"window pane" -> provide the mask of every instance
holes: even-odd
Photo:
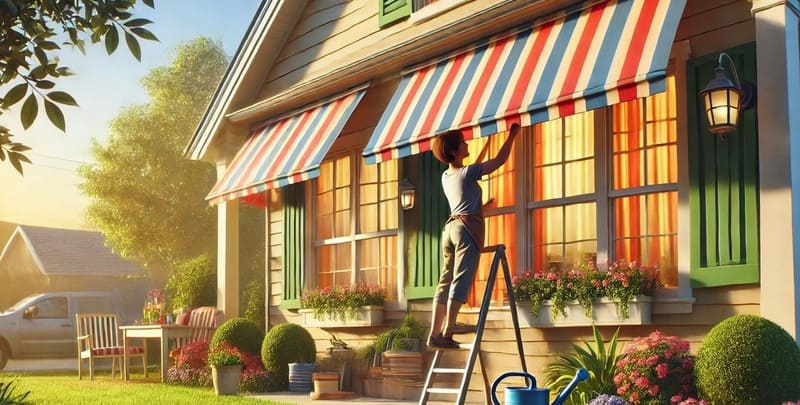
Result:
[[[378,204],[362,205],[359,211],[359,217],[361,232],[374,232],[378,230]]]
[[[647,266],[658,266],[661,270],[662,282],[668,287],[677,286],[677,191],[646,194],[614,199],[614,227],[615,237],[614,246],[616,259],[621,259],[639,262]]]
[[[391,236],[385,237],[362,240],[358,242],[359,262],[358,283],[362,283],[378,285],[387,290],[387,300],[392,301],[397,301],[397,236]]]
[[[568,161],[588,158],[594,156],[594,120],[593,111],[564,117],[564,160]]]
[[[349,243],[343,244],[321,246],[317,250],[318,284],[320,288],[339,286],[352,285],[351,275],[351,268],[352,268]]]
[[[597,236],[596,227],[596,203],[586,203],[582,204],[576,204],[565,206],[565,221],[564,242],[572,242],[590,240],[596,240]]]
[[[623,189],[658,184],[669,184],[677,182],[677,134],[675,89],[674,76],[667,76],[667,92],[612,106],[613,126],[613,189]]]
[[[509,267],[513,275],[513,269],[515,269],[515,253],[517,248],[515,235],[516,229],[515,215],[510,214],[487,216],[485,219],[485,246],[504,244],[506,248],[505,253]],[[482,253],[478,268],[473,282],[473,286],[468,296],[468,305],[477,307],[481,304],[488,280],[494,255],[494,251]],[[495,282],[492,299],[496,301],[502,301],[507,299],[507,293],[502,268],[499,268]]]
[[[547,166],[534,169],[534,201],[543,201],[562,197],[562,165],[557,165],[555,166]]]
[[[594,193],[595,187],[595,181],[594,160],[583,160],[568,163],[564,166],[565,170],[565,178],[568,179],[565,183],[564,188],[566,197]]]

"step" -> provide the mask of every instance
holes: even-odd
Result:
[[[451,368],[434,368],[432,373],[449,374],[464,374],[466,369]]]
[[[437,394],[458,394],[462,391],[458,388],[428,388],[427,391],[428,393]]]

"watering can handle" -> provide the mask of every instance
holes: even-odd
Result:
[[[568,385],[559,393],[557,397],[551,405],[561,405],[575,388],[579,382],[589,379],[589,374],[587,370],[581,367],[576,373],[574,377]]]
[[[491,393],[492,401],[493,405],[501,405],[498,399],[496,394],[496,390],[501,380],[502,380],[508,377],[515,377],[513,376],[522,377],[528,379],[530,383],[528,388],[536,388],[536,380],[534,376],[526,372],[506,372],[498,377],[493,383],[491,389]]]

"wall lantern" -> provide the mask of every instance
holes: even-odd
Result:
[[[743,87],[740,81],[731,57],[724,52],[719,55],[718,65],[715,69],[715,76],[699,94],[704,99],[705,109],[709,125],[708,131],[723,137],[728,133],[736,130],[737,122],[741,111],[753,107],[755,99],[755,86],[751,83],[745,82]],[[734,79],[733,83],[726,75],[722,64],[725,58]]]
[[[400,186],[400,199],[401,207],[405,210],[409,210],[413,208],[415,204],[415,192],[416,190],[413,184],[409,182],[409,180],[404,178]]]

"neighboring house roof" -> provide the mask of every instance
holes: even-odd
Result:
[[[49,275],[79,275],[112,276],[139,275],[144,273],[145,269],[139,265],[127,260],[112,252],[105,242],[105,237],[99,232],[49,228],[23,225],[19,225],[11,236],[0,254],[0,263],[4,259],[14,241],[21,238],[33,258],[38,263],[41,273]]]

